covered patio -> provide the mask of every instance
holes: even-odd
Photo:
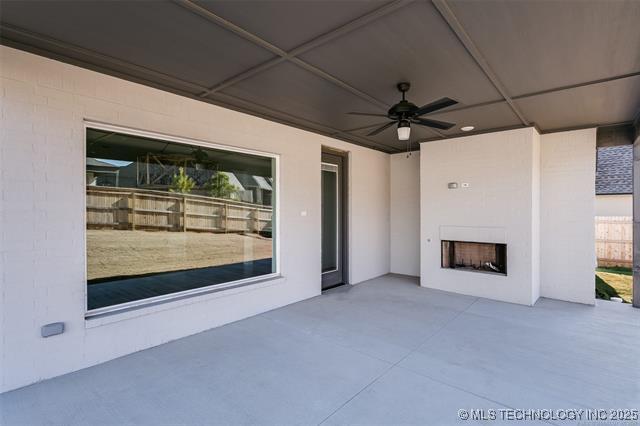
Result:
[[[387,275],[356,286],[343,286],[307,300],[95,366],[0,395],[0,423],[10,425],[63,424],[120,425],[245,424],[449,424],[461,421],[457,411],[479,409],[609,409],[638,407],[640,395],[640,311],[628,305],[600,301],[593,307],[541,298],[533,308],[419,287],[415,279],[397,275]]]
[[[167,0],[139,1],[0,0],[0,426],[37,425],[427,424],[528,419],[539,422],[640,420],[640,177],[640,1],[430,0]],[[596,279],[596,191],[597,149],[627,147],[625,174],[634,207],[625,218],[629,230],[609,237],[634,249],[633,259],[623,265],[624,291]]]

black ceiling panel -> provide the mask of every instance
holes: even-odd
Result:
[[[375,97],[391,104],[399,99],[400,94],[395,87],[396,82],[407,80],[413,85],[407,96],[412,102],[421,105],[445,96],[455,99],[464,104],[472,104],[500,99],[500,95],[449,28],[436,9],[428,2],[417,2],[396,11],[342,37],[319,47],[300,57]]]
[[[593,126],[634,121],[633,120],[640,111],[640,76],[628,78],[600,84],[587,86],[550,93],[518,100],[515,102],[530,120],[534,122],[544,131],[585,126]]]
[[[453,12],[506,88],[510,95],[515,96],[640,71],[640,0],[535,1],[484,1],[452,0],[448,2]]]
[[[347,115],[351,111],[363,111],[377,113],[387,113],[360,98],[354,96],[349,92],[293,64],[287,63],[282,63],[258,75],[245,80],[231,87],[224,89],[222,93],[246,100],[317,123],[339,130],[343,130],[366,125],[372,122],[370,117]]]
[[[535,123],[544,131],[632,121],[640,109],[640,0],[590,1],[437,0],[437,9],[431,1],[384,1],[262,0],[226,1],[189,0],[159,1],[2,1],[0,5],[0,43],[227,107],[388,152],[403,150],[405,143],[397,140],[394,126],[374,137],[365,135],[385,118],[346,115],[350,111],[383,113],[401,97],[395,86],[402,79],[412,83],[407,99],[420,106],[447,95],[461,104],[426,117],[456,123],[453,129],[438,132],[414,126],[411,141],[461,135],[460,126],[472,124],[477,132],[523,126],[507,101],[510,95],[526,120]],[[327,36],[297,58],[276,57],[259,38],[287,51],[320,36]],[[223,90],[201,99],[198,94],[227,80]],[[359,27],[331,34],[333,30],[364,16]],[[502,96],[495,87],[505,88]],[[208,12],[227,20],[222,22]]]
[[[351,21],[386,4],[388,0],[379,1],[345,0],[337,1],[315,0],[279,1],[259,0],[227,1],[211,0],[201,0],[196,3],[223,18],[262,38],[266,41],[284,50],[290,50],[327,32]]]
[[[183,79],[204,86],[210,86],[272,57],[271,53],[215,25],[175,4],[163,1],[2,1],[1,22],[99,53]]]
[[[432,114],[425,117],[438,120],[451,122],[457,124],[452,128],[442,132],[448,136],[468,134],[461,131],[461,127],[468,126],[473,126],[475,132],[501,128],[517,127],[522,124],[513,111],[506,102],[500,102],[487,105],[441,113]]]
[[[362,137],[355,133],[343,131],[331,127],[321,123],[302,118],[291,111],[276,110],[258,103],[254,100],[242,99],[237,93],[233,96],[221,92],[217,92],[207,96],[204,100],[215,104],[242,112],[255,115],[265,119],[277,122],[338,139],[385,152],[392,152],[396,150],[394,146],[378,142],[370,138]]]

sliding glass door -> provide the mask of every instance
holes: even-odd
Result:
[[[329,153],[322,153],[321,176],[322,224],[322,254],[321,258],[322,272],[322,288],[325,289],[345,283],[345,275],[346,263],[345,259],[346,249],[345,235],[346,227],[344,198],[346,193],[345,178],[345,158],[340,155]]]

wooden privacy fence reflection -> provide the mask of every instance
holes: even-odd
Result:
[[[595,223],[596,251],[598,266],[603,267],[619,266],[632,268],[633,244],[633,226],[632,217],[626,216],[596,216]]]
[[[150,190],[91,186],[86,189],[86,224],[90,228],[135,229],[152,229],[172,231],[237,232],[253,232],[270,234],[272,230],[272,207],[204,196]]]

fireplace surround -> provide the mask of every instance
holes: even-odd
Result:
[[[500,243],[474,242],[445,240],[441,240],[441,267],[445,268],[475,272],[489,273],[507,276],[507,245]]]

